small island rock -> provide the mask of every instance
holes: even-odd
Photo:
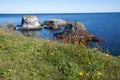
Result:
[[[38,20],[36,16],[25,16],[23,17],[22,18],[21,29],[41,29],[41,25]]]
[[[61,26],[66,26],[67,24],[68,23],[64,20],[60,19],[48,19],[50,20],[46,20],[44,23],[45,27],[48,29],[54,29],[52,30],[60,29]]]

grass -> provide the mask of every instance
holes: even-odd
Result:
[[[114,57],[108,54],[105,54],[96,50],[93,50],[86,47],[80,46],[79,46],[76,44],[65,44],[57,42],[46,40],[34,38],[27,38],[23,36],[21,36],[15,33],[11,34],[4,32],[7,30],[0,29],[0,80],[119,80],[120,78],[120,60],[118,57]]]

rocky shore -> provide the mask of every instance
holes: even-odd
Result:
[[[4,34],[9,33],[9,35],[14,35],[19,34],[15,29],[16,27],[11,23],[9,23],[5,25],[0,25],[0,34],[4,33],[6,33]]]
[[[43,28],[51,30],[59,30],[61,26],[62,27],[66,27],[65,28],[63,32],[54,34],[55,40],[57,40],[67,42],[76,42],[81,43],[79,42],[84,42],[84,43],[88,41],[96,41],[100,42],[103,40],[98,38],[97,38],[93,35],[88,32],[85,27],[81,22],[76,22],[78,21],[72,22],[70,23],[64,20],[60,19],[50,19],[43,22],[44,23],[39,22],[37,17],[35,16],[23,16],[22,19],[21,23],[20,28],[19,28],[24,35],[33,35],[35,33],[29,34],[28,32],[32,30],[32,31],[41,30]],[[9,24],[5,25],[8,29],[13,30],[15,31],[16,27],[11,23],[7,23]],[[25,32],[26,30],[27,32],[27,34],[24,34]]]

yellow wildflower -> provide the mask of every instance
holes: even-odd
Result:
[[[32,52],[35,50],[32,48],[31,51]]]
[[[108,57],[109,55],[110,54],[106,53],[105,56]]]
[[[51,53],[52,57],[54,54],[55,53]]]
[[[82,76],[83,76],[83,72],[80,72],[79,75]]]
[[[91,64],[91,62],[88,63]]]
[[[98,71],[97,74],[100,76],[102,76],[102,72]]]

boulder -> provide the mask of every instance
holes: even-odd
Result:
[[[25,16],[23,17],[22,18],[21,29],[41,29],[41,25],[38,20],[36,16]]]
[[[51,19],[48,21],[53,21],[55,25],[59,26],[63,26],[67,25],[67,21],[60,19]]]
[[[17,28],[10,22],[5,25],[8,29],[13,30],[15,30]]]
[[[57,30],[55,29],[60,29],[61,26],[66,26],[67,24],[68,23],[64,20],[60,19],[48,19],[50,20],[46,20],[44,23],[46,28],[48,29],[52,29]]]

